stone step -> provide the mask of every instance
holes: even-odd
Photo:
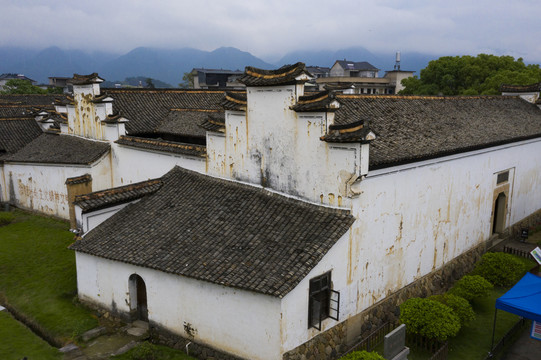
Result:
[[[104,334],[108,331],[107,330],[105,327],[101,326],[96,328],[95,328],[88,331],[83,334],[82,335],[81,337],[84,342],[87,342]]]
[[[141,320],[137,320],[133,322],[132,323],[132,327],[135,327],[140,328],[146,330],[150,329],[149,328],[149,323]]]

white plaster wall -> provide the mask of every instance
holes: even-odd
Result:
[[[59,217],[69,219],[69,207],[67,193],[66,179],[83,175],[89,173],[92,177],[92,190],[96,191],[112,187],[110,172],[110,156],[107,154],[91,166],[78,165],[41,164],[19,163],[8,163],[4,164],[7,189],[8,195],[11,196],[9,189],[11,186],[16,199],[9,200],[24,208]]]
[[[317,329],[308,329],[308,298],[309,280],[332,270],[333,289],[340,292],[340,322],[361,312],[394,292],[443,265],[457,256],[487,240],[491,235],[491,216],[496,185],[495,174],[510,168],[510,197],[507,217],[507,226],[515,223],[541,208],[541,140],[525,142],[518,146],[513,145],[473,153],[371,172],[367,178],[356,184],[361,195],[351,201],[352,213],[357,219],[350,231],[346,233],[297,287],[283,298],[282,349],[286,353],[320,333]],[[322,332],[338,324],[335,320],[327,319],[322,322]]]
[[[94,302],[110,309],[115,308],[122,312],[130,311],[129,276],[135,273],[142,277],[146,284],[149,320],[160,324],[167,329],[180,335],[189,338],[184,329],[185,323],[194,329],[194,340],[241,357],[251,359],[281,359],[280,348],[280,299],[208,283],[96,257],[81,253],[76,253],[78,288],[79,298]]]
[[[113,154],[114,172],[114,187],[161,177],[176,165],[184,168],[202,173],[206,172],[206,163],[205,158],[178,155],[176,154],[147,151],[122,145],[112,144],[114,150]]]
[[[0,163],[0,202],[3,202],[8,200],[9,198],[7,186],[7,184],[4,171],[4,165]]]
[[[15,203],[20,207],[41,212],[48,215],[52,215],[67,219],[69,219],[69,210],[67,194],[67,189],[65,182],[67,178],[79,176],[90,172],[90,167],[58,166],[51,165],[47,166],[34,164],[17,164],[5,163],[6,179],[8,186],[13,186],[13,188],[16,199],[10,199],[11,203]]]
[[[447,162],[450,157],[431,162],[405,167],[402,171],[384,174],[391,169],[370,172],[367,178],[357,185],[362,194],[353,200],[352,213],[358,219],[352,227],[353,237],[350,252],[353,256],[348,269],[352,281],[347,297],[357,301],[346,304],[344,311],[349,314],[357,313],[381,300],[387,295],[440,267],[457,256],[487,240],[491,235],[491,217],[493,209],[496,173],[514,167],[514,179],[510,179],[511,186],[506,225],[510,225],[539,209],[541,205],[541,161],[539,157],[541,150],[541,141],[535,141],[519,146],[509,146],[497,151],[479,151],[475,156],[463,156]]]
[[[364,152],[364,160],[361,156],[361,144],[330,144],[320,140],[332,118],[326,113],[298,113],[288,108],[296,102],[296,97],[303,92],[302,86],[291,85],[275,87],[248,87],[247,92],[248,104],[247,113],[226,111],[226,129],[225,136],[211,134],[207,135],[208,173],[214,175],[262,185],[284,193],[304,198],[314,202],[337,206],[343,206],[348,194],[347,183],[356,179],[361,171],[361,162],[368,162],[368,153]]]

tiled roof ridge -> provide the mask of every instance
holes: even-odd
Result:
[[[136,183],[121,186],[107,189],[93,192],[86,194],[76,196],[74,201],[75,203],[86,200],[98,199],[106,196],[123,193],[129,191],[137,190],[141,189],[157,184],[164,184],[159,178],[157,179],[152,179]]]
[[[222,89],[190,89],[168,88],[151,89],[147,88],[130,88],[126,89],[110,88],[101,89],[106,91],[111,95],[115,93],[221,93],[225,91]],[[229,90],[232,92],[245,93],[245,90],[239,90],[237,91],[233,90]]]
[[[273,79],[282,77],[294,74],[298,72],[300,73],[305,68],[305,64],[301,62],[296,62],[298,63],[283,66],[277,69],[273,70],[266,70],[250,66],[245,67],[245,74],[253,77],[267,79]]]
[[[220,103],[220,104],[225,110],[246,111],[247,101],[246,93],[234,93],[227,91],[224,96]]]
[[[453,96],[445,96],[423,95],[379,95],[357,94],[337,94],[336,97],[339,98],[346,98],[353,99],[357,98],[372,99],[394,99],[417,100],[464,100],[487,99],[500,99],[505,100],[514,98],[513,96],[491,95],[477,95],[469,96],[465,95]]]
[[[320,101],[329,97],[329,96],[333,97],[333,93],[327,90],[325,90],[312,94],[308,95],[300,96],[297,103],[300,104],[306,104],[315,102]]]
[[[200,127],[208,131],[212,131],[224,133],[225,131],[225,117],[221,118],[222,117],[218,118],[211,116],[213,115],[209,115],[204,121],[199,124]]]
[[[119,138],[118,143],[125,144],[124,142],[132,143],[137,144],[137,143],[142,144],[156,145],[165,147],[174,148],[181,150],[188,150],[200,152],[206,154],[206,147],[202,145],[183,143],[168,141],[160,139],[153,139],[143,138],[128,136],[124,135]]]
[[[537,92],[541,91],[541,82],[525,85],[503,84],[500,85],[500,92]]]
[[[331,112],[335,111],[340,107],[339,102],[335,98],[334,92],[331,92],[326,90],[324,91],[299,97],[299,99],[295,105],[290,106],[290,110],[291,109],[297,112]]]
[[[346,124],[336,124],[330,125],[328,133],[320,137],[321,141],[329,142],[346,143],[360,142],[361,143],[369,143],[375,139],[375,134],[371,131],[368,119],[360,120]],[[370,137],[368,135],[372,133]]]
[[[224,112],[220,109],[207,109],[189,108],[171,108],[170,111],[176,111],[180,112],[184,111],[203,112],[213,113],[217,113]]]
[[[68,184],[72,185],[74,184],[87,183],[91,181],[92,179],[92,177],[89,173],[82,175],[74,177],[67,178],[65,182],[66,186]]]
[[[226,99],[233,102],[246,105],[247,101],[246,93],[238,93],[227,91],[225,93],[225,99]]]
[[[291,65],[285,65],[275,70],[265,70],[253,67],[246,66],[244,75],[239,78],[239,81],[247,86],[270,86],[291,85],[308,81],[310,76],[303,63],[299,62]],[[304,78],[300,78],[298,77],[304,73]]]
[[[83,85],[95,83],[99,83],[103,81],[98,75],[98,73],[94,72],[93,73],[85,75],[73,73],[73,77],[67,82],[76,85]]]

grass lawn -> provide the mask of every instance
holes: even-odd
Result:
[[[7,360],[19,360],[26,356],[29,359],[57,360],[61,359],[61,353],[55,348],[51,346],[46,342],[34,334],[27,328],[11,317],[7,311],[0,311],[0,358]]]
[[[92,316],[90,312],[78,305],[74,301],[76,294],[76,280],[75,253],[66,247],[73,242],[73,234],[68,231],[70,225],[66,222],[29,214],[18,210],[14,210],[15,221],[8,225],[0,227],[0,293],[10,306],[40,325],[48,334],[63,344],[74,336],[97,326],[97,319]]]
[[[111,359],[118,360],[131,360],[135,358],[139,359],[143,359],[148,358],[148,359],[171,360],[196,360],[196,359],[185,354],[185,352],[167,347],[158,345],[154,345],[146,342],[129,351],[124,354],[112,357]]]

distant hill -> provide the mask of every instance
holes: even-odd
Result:
[[[160,49],[145,47],[140,47],[122,55],[104,52],[95,52],[89,53],[79,50],[68,50],[57,47],[51,47],[41,50],[34,50],[12,47],[0,47],[0,73],[21,73],[41,83],[48,83],[48,76],[71,77],[73,73],[86,74],[97,72],[106,80],[114,81],[137,76],[156,79],[175,86],[182,82],[183,74],[195,68],[207,68],[237,70],[243,70],[245,66],[254,66],[259,68],[270,69],[300,61],[308,65],[331,67],[337,59],[345,59],[356,61],[367,61],[382,70],[393,70],[395,54],[373,53],[363,47],[355,47],[334,51],[327,50],[295,51],[287,54],[274,64],[270,64],[248,53],[232,47],[222,47],[212,51],[205,51],[191,48],[173,49]],[[438,57],[425,54],[402,52],[402,69],[416,71],[416,75],[429,61]]]
[[[177,86],[182,80],[182,76],[194,68],[219,68],[233,70],[242,69],[246,66],[255,66],[261,68],[269,69],[275,67],[248,53],[234,48],[229,48],[222,47],[211,52],[188,48],[169,50],[141,47],[133,50],[126,54],[104,64],[100,71],[100,75],[106,78],[119,79],[137,75],[145,76],[160,80]]]
[[[235,70],[242,69],[246,66],[254,66],[267,69],[273,68],[274,66],[246,52],[230,47],[223,47],[210,52],[190,48],[176,49],[171,50],[140,47],[120,56],[110,53],[100,52],[88,53],[78,50],[63,50],[57,47],[50,47],[40,51],[9,47],[0,47],[0,73],[22,73],[40,83],[47,83],[50,76],[70,77],[75,73],[85,74],[97,72],[105,79],[113,81],[135,76],[150,77],[176,86],[181,82],[184,72],[188,72],[195,68],[219,68]]]

